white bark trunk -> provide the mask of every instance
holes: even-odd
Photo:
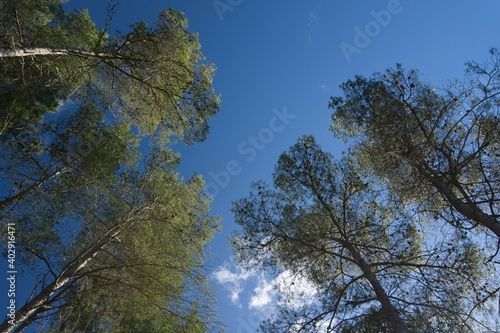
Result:
[[[30,48],[28,49],[0,49],[0,58],[19,57],[37,56],[58,55],[66,55],[69,53],[63,49],[41,48]]]
[[[36,47],[34,48],[5,49],[0,48],[0,58],[30,57],[33,56],[45,56],[68,55],[77,55],[82,56],[99,58],[118,59],[125,59],[118,54],[108,53],[101,53],[97,52],[78,49],[57,48],[43,47]]]
[[[49,305],[56,300],[50,299],[56,292],[62,288],[78,273],[101,251],[103,247],[107,245],[111,241],[120,233],[122,229],[119,225],[107,232],[94,244],[84,253],[78,258],[64,269],[55,280],[38,293],[35,297],[16,312],[13,324],[9,323],[9,317],[0,325],[0,333],[9,333],[15,330],[18,326],[23,324],[26,321],[33,322],[37,317],[29,317],[42,307]]]

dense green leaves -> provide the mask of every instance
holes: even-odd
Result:
[[[112,113],[121,122],[131,124],[139,129],[142,135],[154,135],[162,142],[168,141],[170,136],[176,136],[188,143],[204,140],[208,130],[207,120],[219,111],[219,98],[212,89],[213,65],[204,64],[197,35],[187,31],[187,22],[182,13],[169,9],[159,14],[158,21],[150,27],[144,22],[131,25],[131,31],[108,36],[108,32],[96,29],[85,10],[66,14],[57,1],[41,4],[47,6],[38,16],[37,6],[30,5],[20,10],[21,5],[13,1],[5,1],[3,10],[14,18],[5,22],[3,43],[0,47],[2,84],[0,90],[3,95],[0,113],[0,134],[20,131],[32,121],[40,121],[43,115],[58,108],[60,101],[70,98],[74,100],[89,100]]]
[[[141,171],[136,163],[130,165],[111,163],[111,167],[99,165],[107,160],[85,161],[84,165],[74,160],[74,168],[60,176],[47,179],[37,188],[16,199],[15,207],[3,211],[4,222],[14,222],[20,231],[18,247],[21,260],[35,272],[41,272],[39,285],[35,286],[33,299],[17,311],[18,321],[22,326],[31,323],[41,315],[50,317],[53,326],[59,330],[73,332],[80,329],[94,333],[102,329],[119,332],[153,332],[168,331],[191,332],[190,327],[199,327],[201,333],[213,328],[210,290],[203,272],[204,247],[218,227],[218,219],[209,215],[209,198],[202,193],[205,184],[198,175],[185,184],[172,169],[176,164],[176,154],[155,149],[145,161],[145,166]],[[5,329],[8,325],[6,321],[0,328]],[[71,144],[60,145],[69,148]]]
[[[198,325],[205,331],[212,327],[210,307],[212,300],[202,268],[204,247],[217,227],[217,219],[208,216],[208,199],[199,193],[203,185],[200,179],[188,185],[180,182],[177,175],[155,168],[140,176],[126,175],[126,185],[120,182],[110,197],[99,197],[99,206],[94,209],[87,229],[94,228],[75,244],[76,257],[93,253],[93,259],[72,278],[77,280],[69,294],[69,305],[63,308],[59,319],[53,322],[62,331],[73,332],[83,328],[90,333],[105,329],[111,332],[190,332],[189,328]],[[98,244],[107,231],[114,228],[117,234],[98,251],[92,252],[94,245]],[[96,216],[99,211],[103,216]]]
[[[4,223],[14,223],[17,230],[17,265],[34,280],[32,294],[28,300],[18,300],[14,325],[5,320],[0,326],[2,332],[20,331],[43,320],[46,325],[40,330],[64,332],[204,332],[217,330],[219,326],[213,320],[213,297],[203,269],[205,247],[218,228],[218,218],[209,213],[210,200],[204,193],[204,182],[198,175],[185,182],[175,170],[180,160],[168,143],[172,135],[189,143],[204,139],[208,131],[208,119],[218,111],[218,99],[212,88],[213,65],[204,65],[197,36],[187,30],[187,22],[182,13],[170,9],[160,13],[158,21],[150,27],[143,23],[132,25],[130,33],[117,33],[108,37],[108,31],[97,29],[85,10],[65,13],[59,1],[3,1],[0,5],[0,217]],[[140,140],[146,136],[149,145],[140,145]],[[110,2],[109,15],[116,4]]]
[[[233,243],[239,263],[251,267],[269,268],[278,273],[285,272],[304,278],[315,286],[317,293],[310,305],[298,306],[290,301],[286,293],[281,294],[280,310],[263,325],[264,330],[270,332],[317,332],[321,326],[326,332],[343,331],[365,331],[414,332],[416,313],[426,313],[433,329],[448,326],[451,332],[474,332],[477,327],[476,317],[482,310],[472,299],[482,285],[484,277],[493,272],[486,269],[484,256],[472,242],[453,234],[435,239],[439,229],[404,207],[389,200],[387,189],[357,163],[350,155],[336,162],[316,144],[311,136],[301,138],[291,149],[280,157],[274,175],[274,189],[262,183],[256,183],[249,197],[235,202],[233,210],[236,220],[243,228],[242,233],[233,237]]]
[[[432,87],[419,79],[415,71],[406,72],[400,66],[382,75],[377,74],[369,79],[359,77],[342,85],[345,97],[333,97],[329,106],[334,109],[331,130],[341,138],[360,138],[357,155],[365,167],[373,170],[393,187],[393,191],[405,202],[419,203],[421,211],[439,215],[460,228],[473,229],[480,225],[480,229],[500,237],[500,224],[498,220],[500,213],[499,200],[495,194],[500,186],[498,170],[500,166],[500,157],[497,152],[500,146],[499,89],[499,56],[497,50],[491,50],[491,61],[485,65],[468,62],[467,69],[468,76],[465,82],[458,82],[442,91]]]
[[[500,186],[498,170],[500,166],[500,156],[497,152],[500,147],[499,88],[500,66],[498,49],[490,49],[490,59],[484,64],[466,62],[466,79],[462,82],[456,82],[444,88],[434,87],[419,78],[416,71],[406,71],[399,65],[383,74],[375,74],[370,78],[358,77],[341,84],[345,97],[332,97],[329,105],[333,110],[331,129],[338,138],[355,140],[353,155],[364,169],[374,174],[389,189],[388,196],[400,206],[412,211],[421,220],[427,219],[429,227],[438,224],[440,229],[434,232],[436,238],[444,242],[424,242],[426,247],[435,251],[431,261],[435,266],[434,257],[452,259],[453,265],[458,271],[464,268],[472,272],[483,272],[476,276],[464,275],[467,287],[454,285],[457,275],[440,272],[429,285],[431,292],[423,290],[419,291],[437,302],[437,307],[443,307],[442,301],[452,299],[436,297],[436,288],[446,291],[446,295],[463,297],[469,307],[485,309],[495,303],[498,291],[496,267],[490,265],[498,253],[500,230],[499,216],[500,208],[497,193]],[[425,318],[424,325],[411,325],[414,332],[442,331],[459,332],[473,328],[453,315],[442,321],[436,318],[436,309],[417,310],[410,318],[410,323],[416,318]],[[495,324],[496,320],[483,315],[476,330],[488,330],[481,325]],[[367,329],[371,324],[363,325],[355,329]],[[429,280],[429,273],[425,272],[424,279]]]
[[[105,82],[115,82],[111,87],[101,87],[109,90],[111,102],[119,108],[123,108],[123,114],[146,133],[152,134],[158,129],[166,134],[181,136],[188,142],[203,140],[208,126],[206,120],[218,111],[218,97],[212,92],[211,83],[214,67],[199,63],[203,58],[196,35],[187,32],[187,22],[181,13],[168,10],[159,15],[158,21],[150,28],[144,22],[132,26],[132,31],[126,34],[116,36],[104,52],[107,56],[98,58],[106,65],[103,70]]]
[[[81,67],[81,62],[73,58],[49,56],[42,59],[38,58],[33,54],[26,57],[2,57],[0,61],[0,78],[1,82],[0,91],[0,134],[23,131],[24,127],[32,122],[40,121],[47,112],[54,111],[60,105],[59,100],[64,99],[85,81],[85,69]],[[37,47],[94,48],[100,44],[100,38],[104,32],[99,32],[90,19],[86,11],[80,11],[73,13],[64,13],[59,0],[34,1],[2,1],[0,8],[1,15],[0,24],[0,50],[11,50]]]

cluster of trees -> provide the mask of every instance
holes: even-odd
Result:
[[[492,48],[487,64],[466,63],[466,80],[438,89],[420,79],[416,70],[406,71],[400,66],[369,78],[357,76],[341,85],[345,97],[332,97],[329,106],[333,110],[331,131],[352,147],[338,160],[321,149],[312,136],[305,136],[279,158],[273,177],[273,186],[256,182],[249,196],[234,202],[232,211],[243,230],[231,238],[238,262],[247,267],[257,266],[278,273],[286,271],[296,277],[310,281],[319,290],[309,304],[294,304],[287,293],[281,293],[277,311],[260,326],[266,332],[498,332],[500,285],[497,267],[500,238],[500,53]]]
[[[171,140],[181,140],[189,144],[204,140],[208,132],[208,119],[219,111],[219,98],[212,89],[213,65],[205,65],[196,34],[189,32],[183,14],[170,9],[160,13],[152,27],[142,22],[130,26],[130,32],[111,34],[108,28],[117,3],[110,1],[104,29],[97,29],[86,11],[65,12],[59,0],[5,0],[0,3],[0,210],[2,240],[8,237],[7,225],[16,226],[16,270],[33,275],[32,293],[23,305],[17,297],[16,314],[0,323],[0,332],[20,332],[35,324],[41,332],[206,332],[220,329],[213,319],[213,299],[203,267],[205,245],[219,227],[218,217],[210,214],[210,199],[204,192],[204,181],[197,175],[185,182],[175,171],[180,158],[172,149]],[[243,265],[288,272],[312,283],[319,290],[308,304],[293,304],[284,292],[278,309],[261,327],[267,332],[498,332],[498,303],[500,288],[497,257],[500,247],[500,53],[493,49],[488,64],[467,63],[467,79],[437,90],[419,78],[417,71],[406,71],[400,66],[369,78],[357,77],[341,85],[345,96],[331,98],[332,132],[352,146],[339,160],[323,151],[312,136],[305,136],[279,158],[271,186],[257,181],[249,197],[234,202],[233,212],[243,231],[231,237],[237,259]],[[147,154],[139,150],[140,140],[148,140]]]
[[[150,26],[143,22],[131,25],[129,32],[109,34],[108,27],[116,4],[110,1],[105,29],[97,29],[85,9],[69,13],[63,10],[60,0],[5,0],[0,3],[0,217],[2,223],[2,239],[7,239],[7,224],[15,226],[16,248],[15,269],[21,274],[34,276],[31,294],[24,304],[18,293],[27,286],[18,285],[15,316],[7,317],[0,325],[0,332],[20,332],[31,325],[45,332],[202,332],[219,328],[213,317],[213,297],[203,270],[204,247],[219,227],[219,219],[209,213],[210,198],[204,192],[204,181],[197,175],[185,182],[175,170],[180,158],[172,149],[171,140],[182,140],[188,144],[203,140],[208,133],[208,119],[219,111],[219,98],[212,89],[213,66],[204,63],[197,36],[187,30],[187,22],[182,13],[172,10],[161,11],[156,22]],[[147,153],[139,149],[140,139],[150,143]]]

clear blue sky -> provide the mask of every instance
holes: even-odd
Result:
[[[210,134],[205,142],[188,147],[178,146],[182,154],[180,171],[187,180],[194,172],[202,173],[214,196],[213,212],[221,216],[223,228],[210,245],[209,273],[217,291],[219,318],[227,327],[227,333],[252,333],[257,331],[257,320],[270,305],[267,295],[272,298],[271,283],[255,273],[242,271],[235,266],[227,245],[227,236],[236,229],[230,210],[231,201],[246,196],[251,182],[260,179],[269,180],[279,155],[296,141],[299,135],[313,134],[325,149],[339,157],[342,147],[328,130],[331,111],[327,108],[329,97],[341,94],[338,85],[355,75],[370,75],[401,63],[406,68],[415,68],[434,85],[444,85],[450,80],[463,78],[464,61],[486,59],[489,47],[500,47],[500,2],[492,0],[484,1],[377,0],[323,1],[247,0],[193,1],[123,0],[114,17],[112,28],[126,31],[129,23],[140,21],[153,22],[160,11],[170,7],[184,12],[190,23],[190,30],[198,32],[204,56],[218,68],[214,80],[215,89],[222,97],[221,112],[211,120]],[[89,8],[93,20],[102,27],[106,1],[84,1],[70,0],[66,8]]]

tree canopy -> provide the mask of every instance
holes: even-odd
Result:
[[[494,269],[485,263],[487,259],[478,247],[459,233],[454,233],[435,239],[437,228],[406,208],[391,201],[386,189],[349,155],[336,162],[316,144],[313,136],[303,137],[287,152],[280,156],[273,176],[274,189],[260,182],[256,183],[249,197],[235,202],[233,210],[236,220],[243,228],[242,233],[234,236],[232,241],[239,262],[245,266],[267,268],[279,273],[287,271],[296,278],[305,278],[318,289],[311,304],[297,305],[283,292],[278,312],[262,325],[265,332],[359,332],[424,332],[444,330],[448,332],[474,332],[489,325],[480,320],[490,309],[478,305],[497,291],[485,286],[487,277]],[[424,317],[427,325],[421,325]]]
[[[131,170],[119,174],[105,182],[99,181],[77,193],[67,193],[64,204],[53,194],[39,193],[23,200],[23,205],[29,205],[32,209],[9,213],[7,222],[15,222],[21,232],[19,251],[26,254],[25,263],[39,259],[38,268],[43,265],[46,272],[40,278],[40,285],[34,287],[34,296],[16,312],[17,322],[24,326],[43,316],[53,313],[58,315],[49,321],[60,331],[74,332],[83,329],[92,333],[104,329],[119,332],[152,332],[169,331],[190,332],[189,327],[210,327],[210,295],[203,273],[203,249],[217,227],[217,218],[208,216],[208,198],[202,196],[203,182],[198,176],[186,184],[174,173],[150,157],[145,171],[141,173]],[[55,204],[50,211],[44,205]],[[6,321],[0,328],[4,329],[9,325]],[[61,229],[72,232],[69,237]]]
[[[2,2],[1,9],[4,17],[0,41],[1,90],[2,104],[0,111],[0,134],[15,132],[31,121],[39,121],[45,113],[56,110],[62,100],[70,99],[80,101],[90,99],[113,114],[119,121],[131,123],[143,133],[150,135],[155,134],[164,141],[173,134],[189,143],[204,140],[208,129],[207,119],[218,112],[219,100],[212,87],[213,65],[204,64],[197,35],[187,30],[187,22],[182,13],[169,9],[159,14],[157,22],[150,26],[143,22],[131,25],[129,32],[109,34],[105,29],[97,29],[85,9],[67,14],[63,9],[59,0],[46,0],[36,4],[31,1],[9,1]],[[112,18],[114,3],[110,2],[108,13],[108,21]]]
[[[500,119],[498,107],[500,103],[500,65],[498,51],[492,48],[490,60],[487,64],[467,63],[467,77],[464,82],[457,82],[446,88],[436,88],[420,80],[416,71],[406,71],[400,66],[383,74],[376,74],[371,78],[358,77],[341,85],[346,97],[333,97],[329,105],[333,110],[331,130],[341,138],[355,138],[359,141],[357,155],[367,167],[375,171],[383,180],[388,182],[404,202],[418,203],[422,211],[437,215],[459,228],[466,230],[474,229],[500,238],[500,200],[497,194],[500,183]]]
[[[208,119],[218,111],[219,99],[212,89],[213,65],[204,64],[196,34],[187,31],[187,22],[182,13],[169,9],[159,14],[158,21],[150,27],[144,22],[131,25],[129,33],[112,33],[107,30],[116,3],[110,2],[104,30],[97,29],[85,10],[66,13],[58,0],[4,1],[0,4],[0,216],[4,224],[1,233],[6,236],[8,223],[16,228],[16,268],[33,279],[32,293],[24,304],[17,298],[15,318],[7,317],[0,325],[0,332],[21,332],[32,324],[46,332],[204,332],[217,330],[219,326],[214,319],[214,298],[204,270],[205,247],[219,227],[219,217],[210,214],[210,199],[204,192],[204,180],[197,174],[186,182],[176,171],[180,159],[170,145],[172,137],[190,143],[203,140],[208,132]],[[148,147],[139,149],[141,139],[148,141]]]
[[[312,136],[301,137],[291,149],[281,155],[275,169],[272,186],[257,181],[249,197],[234,202],[233,214],[243,230],[232,237],[237,261],[245,267],[259,267],[275,274],[286,273],[294,279],[306,280],[317,288],[309,304],[296,304],[284,284],[279,286],[278,309],[261,326],[267,332],[475,332],[498,330],[498,253],[500,246],[500,202],[498,195],[500,184],[500,115],[500,64],[498,51],[491,48],[489,60],[485,64],[466,62],[466,79],[438,88],[420,78],[417,70],[406,70],[400,65],[368,78],[357,76],[341,85],[344,96],[331,98],[329,106],[333,111],[330,129],[336,137],[350,143],[350,147],[338,161],[321,149]]]

